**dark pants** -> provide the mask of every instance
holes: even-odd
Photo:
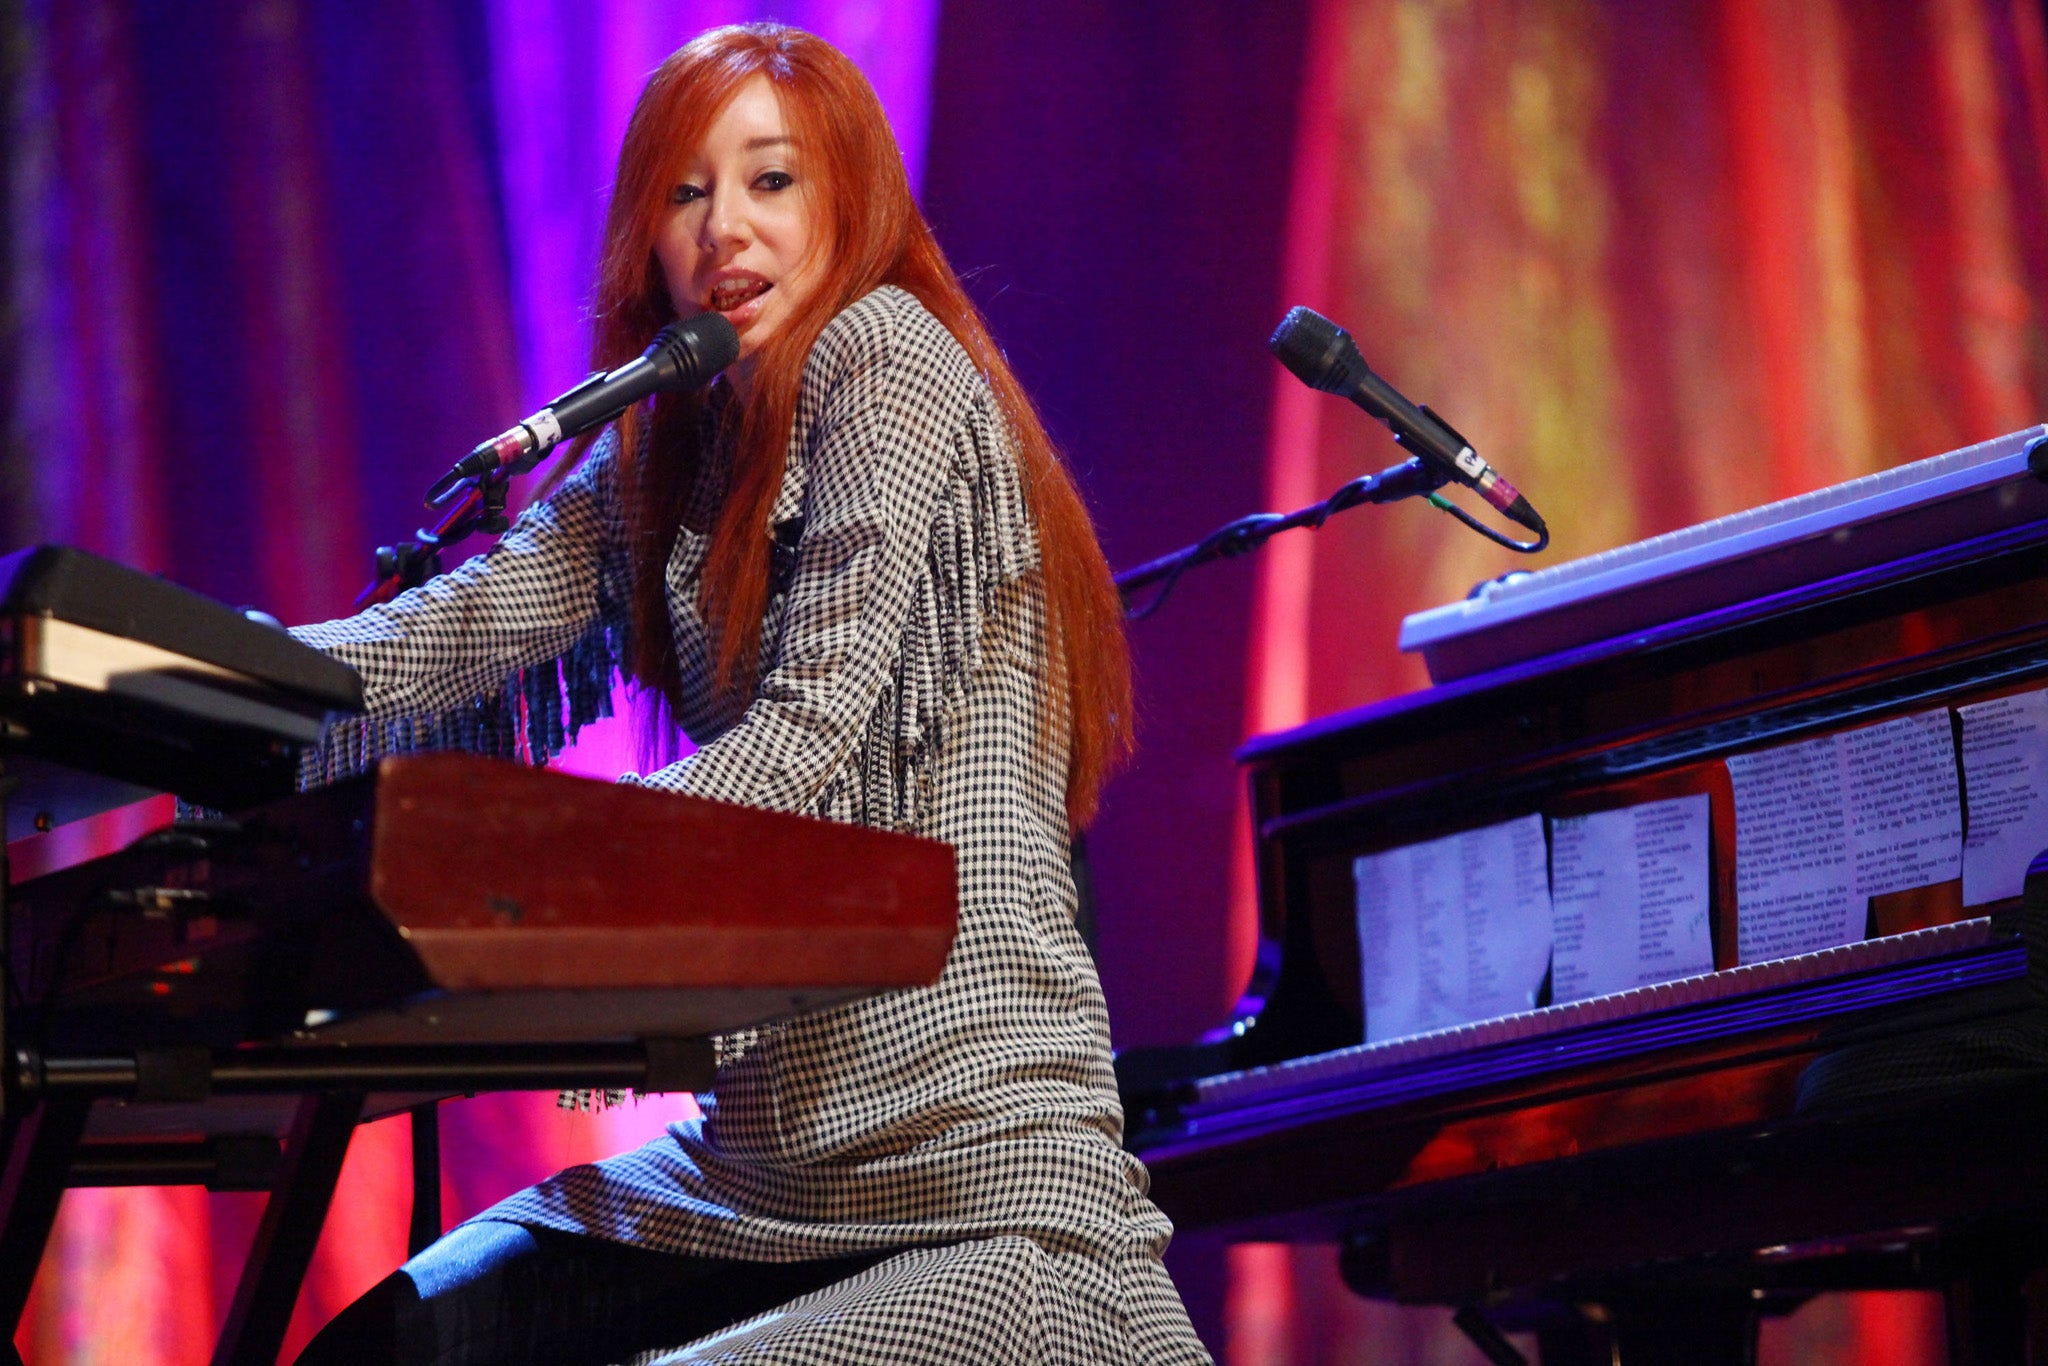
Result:
[[[301,1366],[393,1362],[461,1366],[485,1363],[610,1363],[647,1350],[690,1342],[866,1269],[891,1254],[880,1252],[824,1261],[761,1263],[671,1255],[593,1238],[507,1223],[466,1224],[445,1236],[337,1315],[297,1359]]]

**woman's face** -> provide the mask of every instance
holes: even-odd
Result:
[[[779,99],[766,76],[748,79],[716,120],[671,193],[668,215],[656,236],[655,249],[677,317],[685,319],[710,310],[723,313],[738,331],[741,347],[735,377],[744,385],[760,347],[797,313],[814,287],[812,189],[804,183],[800,155],[786,128]]]

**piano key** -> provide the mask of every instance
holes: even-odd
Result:
[[[1605,995],[1521,1012],[1489,1021],[1460,1024],[1392,1040],[1350,1047],[1299,1059],[1194,1080],[1195,1101],[1203,1106],[1238,1104],[1331,1081],[1353,1079],[1407,1064],[1500,1044],[1551,1035],[1594,1024],[1632,1018],[1833,977],[1864,970],[1976,948],[1991,941],[1989,917],[1977,918]]]

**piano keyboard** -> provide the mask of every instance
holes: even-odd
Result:
[[[1384,1103],[1588,1061],[1587,1057],[1724,1036],[1735,1026],[1757,1027],[1955,988],[1979,980],[1999,980],[2024,973],[2023,955],[2017,940],[1994,940],[1988,916],[1957,922],[1398,1038],[1194,1080],[1181,1109],[1186,1136],[1255,1121],[1258,1106],[1286,1100],[1293,1118],[1319,1094],[1349,1105],[1357,1087],[1371,1083],[1374,1100]],[[1798,1001],[1744,1000],[1791,987],[1827,987]],[[1917,963],[1927,970],[1879,982],[1852,975]],[[1598,1038],[1572,1037],[1572,1031],[1628,1021],[1627,1029],[1600,1031]],[[1455,1065],[1419,1069],[1414,1065],[1447,1059]],[[1502,1048],[1548,1039],[1535,1050]],[[1698,1008],[1719,1003],[1733,1006],[1709,1013]],[[1982,953],[1996,946],[2010,953]]]
[[[1849,546],[1857,527],[1985,492],[1992,495],[1965,515],[1967,535],[1981,534],[2048,511],[2048,494],[2030,474],[2028,452],[2048,437],[2048,426],[2039,426],[1530,573],[1487,583],[1466,600],[1411,614],[1400,629],[1400,649],[1424,653],[1433,681],[1440,682],[1584,644],[1640,626],[1615,610],[1615,601],[1653,591],[1677,578],[1741,562],[1744,574],[1718,576],[1722,606],[1800,582],[1904,556],[1923,547],[1901,544],[1893,526],[1859,552]],[[1820,575],[1807,559],[1786,567],[1783,584],[1758,582],[1758,555],[1803,543],[1820,543],[1829,562]],[[1596,600],[1603,610],[1538,631],[1504,632],[1504,628],[1523,625]],[[1953,526],[1926,527],[1930,545],[1964,539]]]

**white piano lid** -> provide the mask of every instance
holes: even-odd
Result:
[[[1533,659],[1634,629],[1601,630],[1590,618],[1544,632],[1542,618],[1604,599],[1640,595],[1681,576],[1729,565],[1800,542],[1838,536],[1864,523],[2031,477],[2026,452],[2048,434],[2048,425],[2040,425],[1932,457],[1508,579],[1484,584],[1473,597],[1408,615],[1398,636],[1401,650],[1423,652],[1436,682]],[[1722,607],[1792,584],[1761,585],[1739,575],[1721,575]],[[1510,627],[1515,639],[1491,650],[1485,637]],[[1979,530],[1990,531],[2006,523],[1992,518]],[[1459,663],[1439,669],[1451,653]]]

